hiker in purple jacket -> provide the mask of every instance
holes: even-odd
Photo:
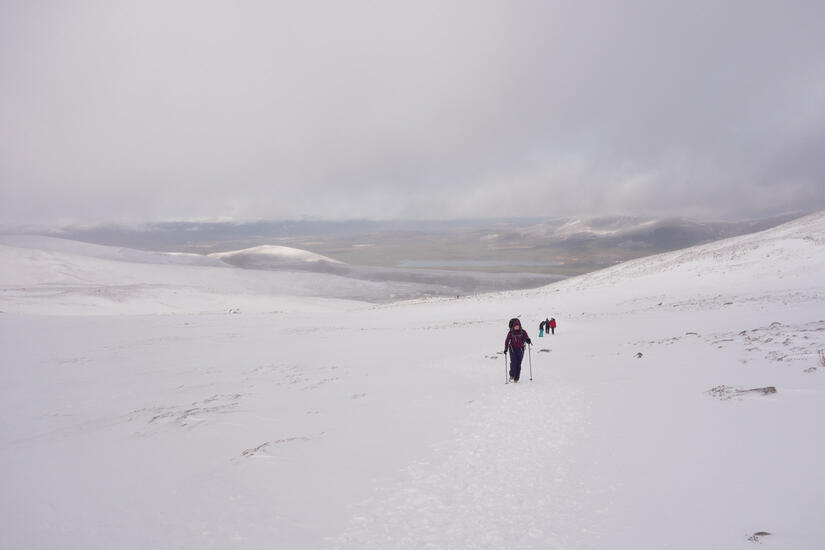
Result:
[[[507,335],[505,342],[505,348],[504,353],[510,353],[510,368],[509,373],[511,382],[518,382],[520,377],[521,365],[523,358],[525,345],[532,344],[531,340],[525,330],[521,328],[520,319],[514,318],[509,321],[510,330]]]

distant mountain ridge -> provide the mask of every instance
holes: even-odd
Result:
[[[302,249],[277,245],[265,245],[208,255],[184,253],[155,252],[93,244],[44,236],[0,235],[3,282],[13,295],[21,285],[36,284],[70,300],[83,300],[86,295],[120,298],[136,290],[163,294],[164,303],[180,302],[186,293],[175,295],[180,289],[193,287],[196,293],[213,293],[215,285],[228,289],[267,288],[269,293],[356,300],[376,303],[441,296],[456,296],[501,291],[552,288],[557,293],[563,286],[545,287],[566,277],[552,272],[567,268],[568,264],[536,263],[534,273],[501,269],[509,264],[478,261],[465,266],[457,260],[449,269],[434,263],[423,266],[389,267],[350,263]],[[602,270],[590,269],[586,278],[571,278],[569,283],[579,287],[582,281],[611,280],[615,274],[650,270],[646,266],[657,266],[657,271],[690,264],[698,255],[702,257],[700,278],[705,285],[727,257],[735,262],[721,265],[742,265],[746,258],[775,270],[768,258],[790,265],[784,249],[811,254],[807,248],[780,242],[789,238],[797,243],[822,242],[824,211],[762,232],[753,232],[660,254],[641,254],[635,259]],[[512,226],[509,233],[483,234],[473,230],[463,237],[468,242],[483,243],[474,249],[474,253],[513,258],[526,264],[526,258],[561,250],[566,246],[582,250],[596,242],[596,251],[611,251],[605,243],[675,227],[673,222],[659,224],[644,220],[615,220],[596,229],[603,231],[600,236],[580,223],[537,224],[517,228],[522,236],[514,238]],[[494,242],[514,239],[519,247],[508,251]],[[685,226],[703,231],[728,231],[742,228],[707,228],[689,223]],[[202,280],[205,273],[210,273],[210,284],[192,286],[192,280]],[[412,252],[416,236],[405,235],[403,240]],[[358,245],[354,250],[383,251],[376,242],[374,247]],[[532,247],[527,242],[551,243],[546,248]],[[753,256],[753,251],[760,247],[767,252]],[[35,297],[25,292],[27,301]]]
[[[660,218],[627,217],[563,218],[551,220],[532,225],[520,230],[515,233],[518,238],[536,240],[541,239],[552,242],[579,242],[600,239],[609,244],[620,244],[630,241],[638,242],[648,246],[666,248],[682,247],[758,231],[776,226],[799,217],[795,214],[764,219],[741,221],[706,221],[680,217]]]
[[[351,265],[389,268],[421,266],[460,271],[527,272],[564,276],[576,275],[639,257],[678,249],[770,228],[800,217],[800,212],[762,219],[741,221],[719,221],[672,217],[663,218],[630,216],[571,217],[539,219],[460,220],[452,221],[288,221],[224,222],[178,222],[146,224],[134,227],[110,225],[90,227],[70,227],[39,233],[83,242],[156,251],[208,254],[232,252],[263,246],[278,246],[300,249]],[[235,258],[248,267],[246,254]],[[256,254],[256,261],[275,259]]]

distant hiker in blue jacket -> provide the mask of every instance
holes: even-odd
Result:
[[[509,323],[510,328],[505,341],[505,348],[504,353],[510,353],[510,367],[509,371],[510,381],[514,382],[518,382],[520,377],[521,365],[523,358],[525,345],[532,344],[531,340],[525,330],[521,329],[521,324],[519,318],[512,318]]]

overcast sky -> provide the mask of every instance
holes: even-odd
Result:
[[[362,1],[26,1],[0,0],[0,224],[130,222],[186,219],[375,218],[444,218],[624,214],[750,217],[825,206],[825,1],[622,1],[608,2]]]

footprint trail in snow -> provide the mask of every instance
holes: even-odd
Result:
[[[517,385],[505,387],[480,401],[481,410],[465,428],[457,428],[456,439],[434,447],[431,459],[420,461],[409,467],[396,486],[382,490],[371,499],[356,506],[348,526],[343,534],[330,542],[329,549],[399,548],[571,548],[564,534],[590,532],[592,526],[583,525],[571,530],[571,523],[582,522],[581,501],[575,498],[579,484],[570,476],[570,446],[575,438],[583,438],[587,416],[587,406],[574,391],[523,381]]]

